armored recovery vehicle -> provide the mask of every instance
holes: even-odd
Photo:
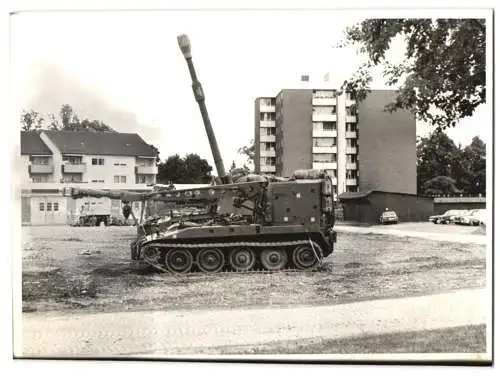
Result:
[[[65,193],[75,198],[87,196],[116,198],[126,203],[133,201],[142,201],[146,209],[159,203],[167,208],[167,215],[144,217],[142,212],[138,225],[138,237],[131,245],[131,258],[174,273],[185,273],[196,271],[211,273],[230,271],[244,272],[257,269],[263,269],[270,272],[286,269],[312,269],[319,265],[323,259],[332,253],[336,239],[334,227],[333,191],[331,178],[322,170],[298,170],[290,177],[279,177],[249,174],[236,179],[226,174],[205,104],[202,87],[196,76],[188,36],[180,35],[178,41],[189,68],[194,96],[199,105],[218,174],[218,183],[212,186],[179,190],[161,188],[148,193],[114,192],[71,188]],[[186,208],[197,208],[194,213],[186,212]]]

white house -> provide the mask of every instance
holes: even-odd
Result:
[[[66,187],[122,190],[142,192],[150,191],[156,182],[157,169],[155,149],[136,134],[109,132],[70,131],[33,131],[29,132],[21,132],[21,154],[20,163],[16,170],[22,194],[22,223],[34,225],[45,224],[68,224],[77,213],[85,207],[89,208],[108,207],[118,215],[121,211],[121,204],[119,200],[85,198],[76,200],[62,196],[62,189]],[[133,205],[134,213],[139,214],[139,203]]]

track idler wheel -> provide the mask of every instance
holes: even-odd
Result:
[[[142,257],[147,263],[152,264],[158,264],[160,261],[161,254],[159,249],[154,247],[146,247],[142,249]]]
[[[251,270],[255,264],[256,258],[255,254],[253,250],[249,248],[235,248],[230,254],[229,258],[229,262],[233,270],[241,272],[245,272]]]
[[[191,270],[193,263],[193,256],[188,250],[184,249],[173,249],[168,251],[165,257],[165,265],[167,269],[171,272],[176,273],[186,273]]]
[[[288,258],[285,250],[281,249],[266,249],[261,252],[260,260],[263,266],[266,270],[271,271],[277,271],[282,269],[286,266]]]
[[[316,255],[318,252],[317,248],[315,251],[310,245],[298,245],[294,250],[292,254],[292,258],[295,268],[302,270],[309,269],[317,265],[319,260]]]
[[[222,252],[218,249],[204,249],[198,252],[197,259],[197,264],[199,268],[202,272],[209,273],[215,273],[220,271],[223,267],[225,263],[224,256]]]

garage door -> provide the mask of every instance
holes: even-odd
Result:
[[[31,218],[33,226],[34,225],[66,224],[67,220],[66,215],[66,199],[62,197],[56,197],[46,196],[44,197],[32,197],[31,204]]]

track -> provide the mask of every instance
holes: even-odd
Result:
[[[141,259],[158,270],[175,274],[214,273],[226,272],[231,273],[251,273],[259,272],[270,273],[274,272],[311,271],[317,270],[322,266],[323,252],[318,243],[310,240],[300,240],[265,242],[246,241],[234,242],[214,242],[198,244],[191,243],[171,243],[149,242],[144,245],[136,245],[139,251],[135,251],[135,257]]]

